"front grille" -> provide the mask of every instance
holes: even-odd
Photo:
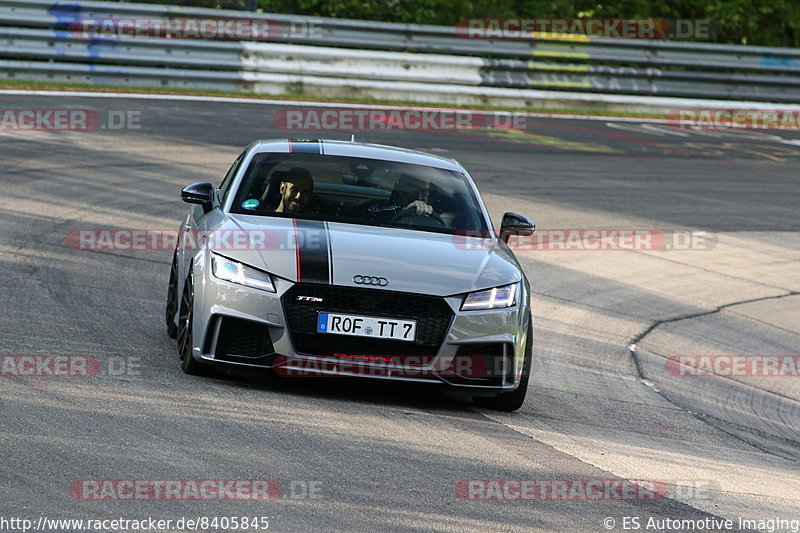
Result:
[[[313,355],[331,355],[335,353],[392,356],[432,356],[437,354],[452,320],[453,313],[449,305],[440,297],[429,296],[373,289],[368,289],[301,283],[294,286],[282,296],[282,300],[293,345],[299,353]],[[417,320],[416,338],[415,342],[316,333],[317,317],[319,311],[403,319]],[[322,302],[298,301],[297,296],[321,298]]]
[[[214,351],[216,359],[238,362],[242,362],[250,358],[256,358],[270,354],[274,352],[268,328],[265,324],[226,316],[219,316],[219,331],[216,346]]]

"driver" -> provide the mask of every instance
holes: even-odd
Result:
[[[417,215],[429,215],[433,214],[433,207],[427,203],[430,190],[430,181],[423,178],[406,174],[401,174],[395,183],[392,193],[390,197],[390,201],[399,207],[398,211],[414,208]]]
[[[287,177],[280,183],[279,190],[281,197],[280,202],[275,211],[277,212],[294,213],[302,212],[306,207],[311,199],[314,183],[309,171],[301,167],[295,167],[288,171]]]

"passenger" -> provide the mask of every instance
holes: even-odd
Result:
[[[280,183],[279,190],[281,197],[280,203],[275,211],[285,213],[300,213],[307,207],[311,199],[314,186],[314,182],[308,170],[301,167],[295,167],[289,170],[287,177]]]

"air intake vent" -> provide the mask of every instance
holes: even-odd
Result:
[[[452,383],[482,385],[501,385],[506,381],[513,380],[513,372],[511,366],[513,351],[513,345],[504,343],[471,343],[460,345],[457,350],[456,356],[448,367],[446,379]]]
[[[274,353],[273,345],[270,337],[268,328],[265,324],[226,316],[221,316],[220,320],[219,333],[215,351],[215,358],[220,360],[237,361],[248,358],[256,358]]]

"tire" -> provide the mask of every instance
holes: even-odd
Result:
[[[529,315],[528,322],[528,333],[524,355],[525,359],[521,379],[518,387],[513,391],[501,393],[493,397],[472,397],[475,404],[483,408],[509,412],[518,410],[524,403],[527,392],[532,363],[532,321]]]
[[[187,277],[181,296],[180,306],[179,321],[177,329],[177,338],[178,352],[181,362],[181,368],[186,374],[202,376],[206,376],[212,373],[212,367],[195,360],[192,354],[193,338],[193,309],[194,301],[193,278],[191,272]]]
[[[177,280],[178,276],[177,261],[177,250],[173,256],[173,258],[170,274],[165,312],[165,316],[168,336],[173,339],[177,339],[178,328],[175,322],[175,316],[177,312]]]

